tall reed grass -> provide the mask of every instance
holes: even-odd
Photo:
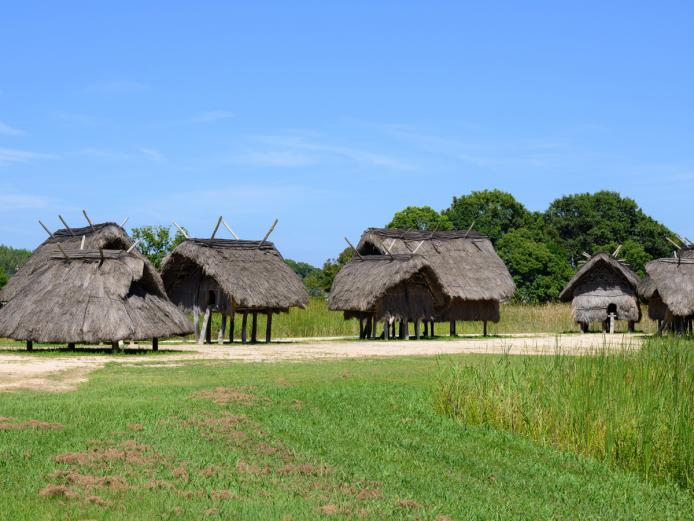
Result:
[[[552,356],[491,358],[480,365],[456,364],[443,369],[435,396],[435,406],[440,412],[458,418],[463,424],[489,427],[521,434],[539,442],[579,453],[638,473],[656,481],[671,480],[694,494],[694,341],[681,339],[648,339],[641,350],[601,351],[591,356],[577,357],[558,353]]]

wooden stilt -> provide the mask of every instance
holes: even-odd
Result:
[[[450,323],[450,336],[453,337],[457,336],[456,329],[456,322],[455,320],[451,320]]]
[[[230,316],[229,337],[229,343],[233,343],[234,339],[235,327],[235,312],[232,311],[231,315]]]
[[[409,339],[409,322],[408,320],[404,320],[403,322],[404,328],[404,334],[403,338],[406,340]]]
[[[225,313],[222,312],[220,329],[218,335],[217,343],[220,344],[220,345],[224,343],[224,340],[226,332],[227,317]]]
[[[364,337],[364,321],[363,317],[360,317],[359,320],[359,339],[363,339]]]
[[[635,329],[635,322],[633,321],[629,321],[628,324],[628,333],[634,333]]]
[[[372,317],[368,316],[365,321],[364,338],[365,339],[369,339],[371,338],[372,330],[372,325],[371,318]]]
[[[273,314],[270,310],[267,314],[266,329],[266,336],[265,340],[267,344],[271,342],[272,320]]]
[[[428,337],[429,335],[429,320],[424,320],[424,337]]]
[[[26,342],[26,350],[28,351],[32,351],[33,349],[33,341],[30,340]]]
[[[242,320],[241,337],[242,344],[246,344],[247,342],[247,322],[248,316],[247,312],[243,312],[242,316]]]
[[[156,337],[155,336],[152,340],[152,350],[154,351],[158,351],[159,343],[159,339]]]
[[[483,321],[483,336],[486,337],[488,336],[488,330],[487,321]]]
[[[76,346],[75,347],[75,343],[68,343],[67,346],[69,350],[74,350]]]
[[[377,333],[377,327],[376,320],[374,315],[371,315],[370,319],[371,331],[371,339],[376,339]]]
[[[202,344],[206,339],[210,320],[210,316],[211,312],[209,307],[207,307],[205,313],[202,324],[197,341],[198,344]]]
[[[120,351],[120,345],[118,341],[114,341],[116,342],[111,342],[111,346],[112,350],[116,352]]]
[[[194,304],[193,311],[194,332],[195,336],[196,343],[200,335],[199,326],[199,318],[200,312],[198,304]]]
[[[420,321],[419,319],[415,319],[414,327],[415,331],[415,337],[418,341],[420,338]]]
[[[257,312],[253,312],[252,314],[252,318],[251,339],[251,343],[255,344],[257,341]]]
[[[435,337],[435,321],[432,320],[430,324],[430,335],[431,337]]]
[[[388,339],[389,341],[390,333],[389,335],[390,329],[390,324],[389,324],[387,319],[383,321],[383,339],[387,341]]]
[[[212,319],[213,317],[211,309],[209,307],[206,309],[205,324],[206,322],[205,329],[205,344],[212,344]]]
[[[400,340],[404,339],[405,335],[405,323],[403,320],[399,320],[398,325],[399,323],[399,329],[398,336]]]

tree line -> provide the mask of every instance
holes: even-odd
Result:
[[[610,191],[569,195],[554,200],[544,212],[530,211],[509,193],[498,190],[483,190],[452,198],[451,207],[438,211],[428,206],[409,206],[396,213],[386,227],[400,229],[439,231],[471,228],[488,236],[508,268],[517,286],[515,300],[524,303],[541,303],[555,300],[578,266],[585,253],[612,252],[621,244],[619,256],[639,275],[643,276],[645,264],[653,259],[672,255],[672,247],[665,237],[676,237],[671,230],[644,213],[634,200]],[[321,267],[290,259],[285,261],[302,278],[311,296],[326,296],[337,273],[352,257],[352,249],[346,248],[335,258],[328,259]],[[145,226],[131,229],[132,238],[139,241],[139,249],[159,268],[162,261],[184,238],[180,231],[173,234],[167,226]],[[0,245],[0,287],[29,257],[30,251]]]

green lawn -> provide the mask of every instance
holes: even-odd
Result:
[[[441,359],[354,360],[334,362],[259,364],[189,364],[170,367],[124,367],[116,364],[91,374],[89,382],[73,393],[53,394],[24,392],[0,394],[0,464],[0,518],[10,520],[112,520],[268,519],[291,520],[324,518],[409,519],[692,519],[694,497],[670,484],[655,485],[631,474],[582,457],[540,446],[515,435],[480,427],[467,427],[434,411],[434,390],[439,373],[460,356]],[[466,356],[466,363],[479,363],[490,358]],[[159,366],[164,359],[156,357],[147,361]]]

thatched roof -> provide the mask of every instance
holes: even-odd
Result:
[[[682,257],[680,258],[667,258],[651,261],[645,266],[649,278],[640,287],[641,294],[646,298],[652,298],[656,292],[674,316],[689,316],[694,314],[694,257]]]
[[[193,328],[188,318],[169,301],[157,282],[159,278],[152,266],[139,256],[120,250],[103,250],[103,254],[94,250],[72,251],[66,259],[55,245],[48,245],[41,250],[43,261],[28,274],[21,289],[0,311],[0,337],[43,342],[81,343],[111,342],[128,339],[132,340],[188,334]]]
[[[391,256],[365,256],[361,259],[355,258],[345,265],[336,276],[331,289],[328,305],[330,310],[349,310],[365,312],[372,310],[378,300],[384,296],[390,289],[407,280],[417,273],[422,272],[433,282],[440,284],[436,275],[422,256],[414,255],[399,254]]]
[[[592,256],[577,272],[567,284],[559,296],[560,301],[565,302],[571,301],[574,297],[574,290],[578,287],[596,270],[604,270],[605,268],[624,281],[630,287],[635,291],[639,285],[640,281],[639,277],[629,268],[613,256],[607,253],[599,253]],[[607,291],[606,287],[601,290]]]
[[[6,286],[0,290],[0,302],[7,302],[16,296],[28,282],[33,272],[47,260],[57,249],[54,244],[59,243],[66,252],[79,251],[83,236],[85,241],[84,248],[88,250],[108,249],[115,250],[127,250],[133,243],[124,229],[115,223],[108,222],[82,228],[60,229],[35,249],[32,255],[25,264],[10,280]],[[160,291],[164,292],[164,287],[159,277],[156,275],[156,283]],[[135,252],[136,256],[145,259],[139,253]]]
[[[426,259],[434,271],[448,297],[465,301],[503,301],[512,297],[515,291],[515,285],[507,268],[496,252],[490,240],[485,236],[473,231],[446,231],[432,232],[374,228],[369,228],[363,235],[357,248],[362,255],[385,254],[389,251],[393,254],[410,254],[414,252]]]
[[[195,300],[201,278],[206,276],[213,279],[233,303],[236,309],[286,311],[291,307],[305,307],[308,302],[308,294],[301,279],[284,261],[281,255],[271,242],[239,240],[205,239],[187,239],[176,248],[162,263],[162,276],[168,294],[172,301],[190,310]]]

